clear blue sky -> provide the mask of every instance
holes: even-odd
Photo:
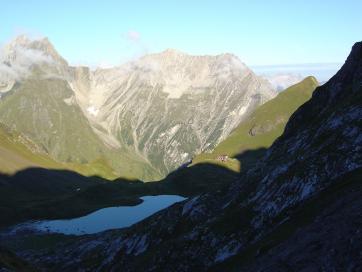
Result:
[[[311,0],[266,0],[232,1],[228,0],[216,1],[188,0],[142,1],[133,0],[123,1],[119,0],[87,1],[77,0],[69,1],[1,0],[0,19],[0,43],[5,43],[17,34],[23,33],[46,36],[50,39],[60,53],[71,63],[85,63],[89,64],[106,63],[116,64],[147,52],[158,52],[170,47],[193,54],[215,54],[229,52],[236,54],[249,65],[264,65],[281,64],[343,62],[354,42],[362,39],[362,0],[333,1]]]

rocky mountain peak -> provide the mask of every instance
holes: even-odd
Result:
[[[68,64],[64,58],[59,54],[53,45],[47,37],[36,39],[32,39],[25,35],[18,36],[5,46],[5,55],[8,55],[10,59],[14,61],[18,58],[22,58],[23,55],[30,56],[37,56],[40,58],[34,58],[33,61],[36,62],[43,57],[44,62],[47,57],[47,62],[54,62],[54,64],[59,64],[63,66],[67,66]]]
[[[27,35],[23,34],[21,35],[20,35],[14,38],[14,39],[8,44],[13,46],[18,45],[25,45],[30,43],[30,39]]]
[[[167,48],[167,49],[161,52],[160,54],[167,56],[174,56],[183,55],[187,55],[187,54],[179,50],[171,48]]]
[[[257,76],[241,62],[239,58],[231,54],[223,54],[214,56],[206,55],[199,56],[191,55],[173,49],[169,49],[159,53],[147,55],[137,60],[113,69],[96,70],[90,77],[90,92],[81,87],[78,80],[72,86],[85,91],[75,91],[78,101],[82,101],[84,111],[90,119],[94,119],[104,127],[104,131],[112,132],[114,136],[119,137],[121,144],[135,149],[137,153],[146,158],[156,169],[161,169],[161,173],[168,173],[189,159],[201,150],[209,149],[227,136],[230,132],[234,128],[259,105],[264,103],[276,95],[270,84]]]
[[[342,101],[351,97],[362,91],[362,42],[358,42],[353,46],[350,54],[341,68],[328,82],[320,87],[317,92],[314,92],[312,99],[306,103],[293,115],[289,121],[284,134],[284,137],[288,137],[292,134],[296,134],[299,128],[302,124],[307,125],[310,121],[328,112]]]
[[[350,54],[342,67],[337,73],[337,74],[330,79],[327,83],[328,86],[333,86],[338,87],[336,91],[341,92],[343,88],[347,85],[354,84],[361,86],[362,80],[362,42],[356,42],[353,46]]]
[[[157,79],[161,79],[161,81],[174,85],[179,85],[182,89],[184,85],[196,87],[208,81],[217,82],[224,82],[232,79],[237,81],[241,80],[253,72],[236,56],[228,53],[213,56],[211,55],[190,55],[174,49],[168,49],[160,53],[146,55],[137,61],[132,63],[132,71],[138,71],[143,73],[142,78],[145,78],[150,81],[159,82]],[[269,86],[271,90],[273,88]]]

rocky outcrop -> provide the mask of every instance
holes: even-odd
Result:
[[[201,195],[175,205],[125,230],[114,231],[79,238],[77,242],[60,247],[52,254],[23,254],[26,258],[46,267],[60,271],[70,271],[80,268],[91,271],[233,271],[250,271],[337,270],[356,271],[361,268],[360,256],[362,248],[358,242],[361,237],[361,214],[360,210],[361,188],[360,182],[362,161],[362,43],[356,43],[342,69],[326,84],[316,89],[311,100],[300,107],[290,119],[284,133],[268,150],[262,160],[245,174],[227,190]]]

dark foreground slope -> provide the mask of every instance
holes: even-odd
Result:
[[[0,228],[30,220],[71,218],[81,216],[105,207],[125,205],[135,205],[141,203],[140,197],[147,195],[174,194],[188,197],[215,190],[228,186],[238,178],[238,174],[222,167],[208,164],[200,164],[187,168],[179,169],[160,182],[143,182],[135,180],[128,180],[120,178],[110,181],[96,176],[86,177],[72,171],[40,168],[27,168],[12,175],[0,174]],[[0,246],[2,242],[0,237]]]
[[[38,271],[33,267],[31,266],[26,262],[17,256],[13,253],[7,250],[0,247],[0,272],[16,271],[19,272],[33,272]]]
[[[58,271],[75,271],[81,269],[88,271],[201,271],[209,270],[220,271],[347,271],[356,271],[362,267],[361,258],[361,208],[362,123],[362,43],[356,43],[342,69],[328,82],[314,92],[312,99],[299,108],[291,117],[282,136],[271,146],[258,164],[227,189],[201,195],[174,205],[127,229],[86,236],[61,246],[51,252],[21,252],[21,256],[41,267]]]
[[[67,218],[80,216],[101,208],[116,205],[136,205],[142,201],[138,197],[149,191],[142,182],[125,180],[121,180],[113,182],[97,177],[86,177],[72,171],[38,168],[29,168],[10,175],[0,174],[0,211],[1,217],[0,224],[0,228],[13,224],[19,223],[29,220]]]

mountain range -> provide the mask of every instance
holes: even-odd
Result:
[[[80,237],[70,242],[60,244],[50,252],[46,250],[34,253],[30,251],[20,253],[23,257],[38,266],[55,271],[73,271],[78,268],[87,271],[296,271],[359,271],[362,266],[361,255],[361,208],[362,126],[362,41],[354,45],[350,54],[340,71],[325,84],[317,88],[313,93],[312,98],[296,110],[289,119],[282,134],[251,167],[242,173],[235,182],[225,188],[205,193],[175,204],[128,228]]]
[[[256,75],[234,55],[192,56],[172,49],[156,54],[151,54],[117,67],[93,70],[88,67],[72,67],[60,56],[48,39],[33,40],[21,35],[3,48],[0,59],[0,209],[3,219],[0,226],[31,220],[75,217],[107,206],[139,204],[142,195],[180,194],[188,198],[129,227],[90,235],[72,236],[47,233],[18,233],[11,235],[0,233],[0,269],[62,271],[357,271],[362,267],[361,255],[362,223],[361,205],[362,133],[362,42],[356,43],[342,68],[327,82],[320,86],[314,77],[308,77],[278,94],[268,81]],[[134,179],[155,180],[165,177],[162,181],[145,183]],[[15,251],[17,255],[4,248],[5,245]]]
[[[156,54],[147,55],[139,59],[113,68],[92,70],[87,67],[74,67],[69,65],[65,59],[60,56],[48,39],[31,40],[24,36],[19,36],[2,49],[0,71],[1,92],[0,107],[0,122],[16,133],[20,133],[34,144],[39,152],[64,165],[73,165],[73,169],[83,169],[83,174],[104,175],[102,168],[112,169],[109,176],[118,176],[148,180],[160,179],[202,151],[212,150],[216,145],[227,137],[233,129],[260,105],[273,98],[276,94],[269,82],[257,76],[233,54],[225,54],[214,56],[192,56],[172,49]]]

